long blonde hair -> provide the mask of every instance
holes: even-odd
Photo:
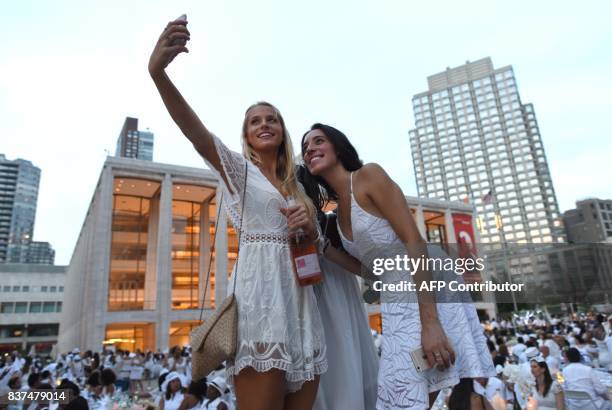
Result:
[[[280,123],[282,128],[282,142],[278,149],[277,158],[276,176],[282,181],[281,186],[281,192],[285,195],[292,196],[305,204],[311,217],[316,215],[315,208],[310,198],[298,187],[296,171],[296,165],[294,159],[294,153],[291,140],[283,118],[278,109],[273,105],[263,100],[252,105],[246,110],[242,128],[242,139],[243,156],[252,162],[256,165],[261,164],[261,160],[257,154],[248,143],[247,136],[247,126],[248,114],[251,109],[260,106],[268,107],[272,109]]]

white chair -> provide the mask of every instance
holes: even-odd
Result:
[[[603,407],[598,407],[593,399],[590,394],[583,391],[573,390],[563,390],[566,406],[568,410],[581,409],[587,410],[588,409],[594,409],[599,410],[603,408],[607,408],[605,402]],[[577,402],[581,403],[578,408]],[[574,405],[570,405],[570,401]],[[589,404],[590,402],[590,406],[586,406]]]

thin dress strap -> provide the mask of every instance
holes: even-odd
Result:
[[[352,196],[353,190],[353,173],[355,172],[351,172],[350,175],[350,192]]]

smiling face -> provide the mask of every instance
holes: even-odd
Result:
[[[303,140],[302,152],[304,163],[311,174],[316,175],[320,175],[324,172],[337,164],[338,160],[334,147],[327,136],[319,129],[314,129],[306,134]]]
[[[278,150],[284,139],[283,126],[276,111],[271,107],[264,105],[256,105],[247,111],[244,129],[248,145],[256,152],[261,152]]]

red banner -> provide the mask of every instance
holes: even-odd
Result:
[[[472,216],[469,214],[462,214],[454,213],[452,216],[456,242],[460,258],[469,259],[467,258],[475,259],[477,256],[476,241],[472,221]],[[481,276],[477,270],[465,272],[464,277],[465,282],[478,282],[482,281]]]
[[[472,216],[468,214],[452,214],[454,229],[457,243],[462,247],[466,247],[470,248],[475,256],[476,253],[476,243],[472,221]]]

